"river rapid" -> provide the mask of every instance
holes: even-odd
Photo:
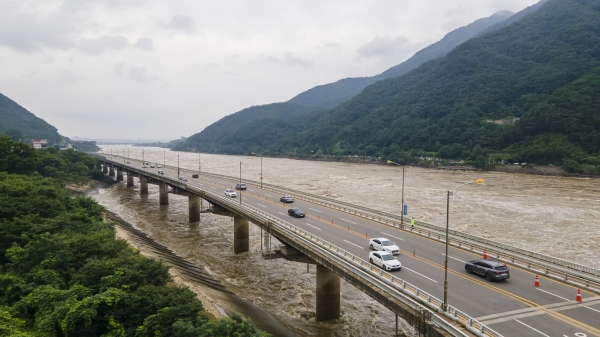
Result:
[[[117,184],[93,196],[99,203],[144,231],[156,241],[174,251],[179,255],[206,267],[210,273],[238,295],[259,305],[292,331],[303,336],[391,336],[394,332],[394,316],[385,308],[342,280],[342,318],[332,322],[316,322],[314,318],[316,270],[312,265],[308,274],[305,264],[287,262],[281,259],[265,260],[261,257],[260,228],[250,225],[250,252],[237,255],[233,254],[233,218],[203,214],[199,223],[188,224],[187,219],[187,198],[170,194],[169,207],[158,207],[158,186],[149,185],[149,195],[140,196],[138,188],[126,188],[124,184]],[[408,209],[408,217],[440,225],[446,224],[446,191],[466,182],[482,178],[486,183],[466,185],[455,191],[450,201],[450,228],[518,247],[600,269],[600,260],[596,258],[600,253],[600,179],[555,177],[487,172],[464,172],[405,167],[404,196]],[[385,165],[308,161],[278,158],[262,158],[263,182],[399,214],[401,209],[402,168]],[[203,172],[239,176],[241,162],[242,179],[260,180],[261,157],[213,155],[165,151],[158,148],[105,146],[102,151],[157,163],[173,165],[194,170],[200,165]]]

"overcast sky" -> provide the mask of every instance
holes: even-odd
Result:
[[[501,10],[516,12],[537,2],[533,0],[279,0],[236,0],[226,1],[172,0],[72,0],[60,1],[0,0],[0,92],[56,127],[62,135],[96,138],[169,139],[192,135],[225,116],[250,106],[285,101],[313,86],[333,82],[346,77],[372,76],[406,60],[417,51],[439,40],[450,31]]]

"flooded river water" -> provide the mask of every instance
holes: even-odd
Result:
[[[233,237],[232,218],[203,214],[200,223],[188,224],[187,219],[187,198],[171,195],[169,207],[158,207],[158,187],[150,184],[148,196],[140,196],[139,191],[119,184],[101,191],[93,197],[101,204],[144,231],[156,241],[174,250],[177,254],[207,267],[211,274],[240,296],[253,302],[268,311],[293,332],[305,336],[392,336],[394,329],[394,317],[388,310],[342,280],[342,319],[324,323],[314,321],[316,271],[313,265],[308,273],[304,264],[262,259],[260,248],[260,228],[251,225],[251,252],[234,256],[232,249]],[[445,224],[446,208],[445,192],[463,183],[482,178],[486,183],[468,185],[456,190],[450,204],[450,228],[526,249],[598,268],[600,263],[596,257],[600,254],[600,179],[554,177],[487,172],[458,172],[406,167],[404,197],[411,218],[440,225]],[[401,208],[402,169],[397,166],[307,161],[276,158],[262,158],[263,182],[286,187],[398,214]],[[103,152],[123,155],[148,161],[176,165],[189,169],[198,169],[199,161],[203,172],[239,176],[242,162],[242,178],[259,181],[262,163],[259,157],[212,155],[164,151],[160,149],[136,147],[106,146]]]

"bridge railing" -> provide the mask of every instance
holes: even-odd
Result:
[[[216,201],[222,206],[226,205],[232,211],[258,222],[276,225],[280,228],[301,238],[305,241],[350,264],[354,270],[365,273],[390,287],[402,295],[413,300],[414,304],[428,308],[432,313],[432,321],[456,337],[467,337],[464,333],[445,320],[436,315],[441,314],[463,326],[477,336],[502,337],[499,333],[479,322],[465,313],[449,304],[445,313],[442,309],[442,301],[412,284],[378,268],[357,256],[315,235],[261,210],[251,206],[240,204],[225,196],[167,175],[160,175],[143,170],[144,175],[150,176],[154,179],[166,181],[176,185],[184,185],[187,190],[194,191],[204,197]],[[125,164],[119,164],[141,172],[140,168]],[[402,297],[397,298],[402,301]]]

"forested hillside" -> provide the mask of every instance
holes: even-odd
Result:
[[[385,71],[377,76],[358,78],[346,78],[333,83],[318,86],[308,90],[283,103],[277,103],[251,107],[228,116],[214,123],[201,132],[189,137],[188,141],[177,146],[178,149],[191,148],[201,148],[207,151],[225,151],[229,153],[237,153],[241,147],[241,143],[262,144],[284,137],[288,137],[287,133],[291,130],[297,130],[298,117],[305,117],[310,114],[317,114],[333,108],[359,94],[363,89],[379,80],[400,76],[430,60],[446,55],[452,49],[486,29],[505,20],[511,16],[511,12],[503,11],[486,18],[480,19],[464,27],[459,28],[449,33],[441,40],[425,48],[406,61]],[[251,134],[247,132],[257,126],[264,130],[264,125],[268,125],[269,134]]]
[[[34,151],[28,144],[13,141],[4,135],[0,140],[0,336],[26,337],[43,336],[120,336],[153,337],[158,336],[191,337],[270,336],[257,330],[252,322],[234,313],[229,317],[217,319],[203,310],[203,305],[189,288],[175,286],[164,263],[143,256],[124,241],[116,239],[114,224],[103,222],[103,208],[88,197],[78,196],[72,197],[64,187],[65,183],[88,181],[93,175],[104,176],[98,169],[97,159],[73,150],[60,151],[53,148]]]
[[[59,145],[63,137],[58,133],[56,128],[36,116],[15,102],[4,95],[0,94],[0,135],[5,134],[9,135],[13,139],[18,141],[20,139],[24,142],[28,142],[32,139],[47,139],[51,145]]]
[[[560,164],[567,159],[581,163],[600,164],[599,154],[598,93],[597,81],[600,64],[600,0],[549,0],[535,12],[501,29],[467,41],[442,58],[435,59],[402,76],[377,82],[349,101],[326,113],[307,115],[300,121],[291,121],[296,127],[275,143],[237,142],[233,148],[244,152],[283,153],[351,155],[367,153],[404,162],[416,153],[435,152],[446,158],[482,159],[484,154],[504,151],[519,161]],[[260,133],[270,133],[269,128],[261,128]]]

